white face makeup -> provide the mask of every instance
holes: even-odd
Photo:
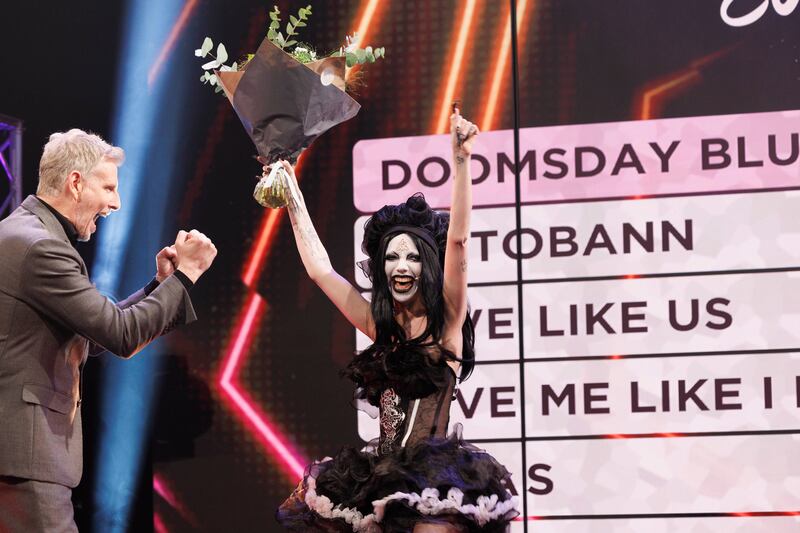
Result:
[[[397,303],[408,303],[416,294],[419,287],[419,279],[423,270],[418,248],[408,233],[401,233],[392,238],[387,244],[384,260],[385,271],[392,296]]]

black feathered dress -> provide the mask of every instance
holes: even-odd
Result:
[[[510,521],[517,516],[518,498],[510,493],[510,473],[489,454],[462,440],[459,426],[448,436],[449,409],[457,383],[455,373],[442,356],[435,362],[429,355],[430,347],[412,343],[400,343],[387,348],[373,346],[356,356],[344,372],[358,387],[356,396],[377,407],[380,419],[380,437],[362,450],[345,447],[334,457],[315,462],[308,467],[302,481],[277,512],[277,520],[290,531],[325,532],[409,533],[417,523],[446,523],[465,533],[504,533]]]

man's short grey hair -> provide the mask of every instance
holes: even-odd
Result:
[[[111,145],[97,135],[78,129],[72,129],[66,132],[57,132],[52,134],[44,147],[39,168],[39,182],[36,194],[42,195],[57,196],[61,194],[65,182],[69,174],[74,171],[80,172],[82,176],[88,177],[93,169],[103,160],[109,161],[120,167],[124,161],[125,155],[122,148]]]

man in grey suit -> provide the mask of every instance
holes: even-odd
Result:
[[[74,246],[76,240],[87,241],[96,230],[97,219],[121,208],[116,169],[123,162],[124,152],[95,136],[76,129],[52,135],[41,156],[37,195],[28,197],[7,219],[0,221],[0,532],[76,532],[70,492],[79,483],[82,471],[81,374],[89,352],[109,351],[127,359],[160,335],[176,326],[196,320],[188,290],[212,263],[217,251],[209,239],[195,230],[178,234],[175,244],[161,249],[156,258],[157,278],[123,302],[115,304],[99,293],[89,280],[86,266]]]

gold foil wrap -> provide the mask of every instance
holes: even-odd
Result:
[[[254,191],[253,196],[260,205],[271,208],[281,208],[287,205],[291,197],[289,179],[284,168],[279,164],[274,164],[269,175],[262,177],[257,184]]]

